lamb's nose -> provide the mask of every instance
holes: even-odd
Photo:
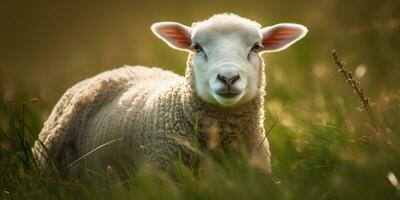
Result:
[[[230,77],[221,75],[222,74],[218,74],[217,77],[218,80],[222,82],[229,87],[233,85],[236,81],[240,79],[240,76],[239,75],[235,75]]]

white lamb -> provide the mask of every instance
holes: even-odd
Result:
[[[199,140],[199,148],[218,154],[222,152],[229,155],[237,154],[244,146],[250,155],[254,155],[263,160],[267,169],[270,168],[270,154],[268,142],[265,138],[264,119],[264,106],[265,84],[264,65],[261,53],[272,52],[283,50],[306,35],[307,29],[301,25],[285,23],[263,28],[256,22],[231,14],[217,14],[207,20],[195,23],[190,27],[174,22],[154,23],[151,28],[154,34],[173,48],[189,53],[185,77],[158,68],[134,67],[127,66],[102,73],[75,85],[66,92],[54,108],[39,136],[34,148],[35,155],[45,167],[52,161],[65,171],[71,163],[84,156],[85,165],[89,168],[104,169],[121,161],[135,162],[142,160],[156,167],[167,168],[176,160],[181,159],[185,164],[190,164],[195,153],[189,144]],[[86,156],[83,155],[104,144],[120,137],[121,141],[110,144]],[[75,162],[74,167],[78,166],[83,162]]]

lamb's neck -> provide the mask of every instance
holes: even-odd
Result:
[[[263,123],[262,101],[262,97],[253,99],[251,101],[233,108],[224,108],[220,106],[211,104],[204,101],[200,98],[192,88],[188,87],[185,91],[185,97],[182,105],[186,120],[189,124],[189,129],[187,134],[191,134],[199,140],[202,148],[214,150],[221,149],[225,152],[237,154],[240,148],[244,146],[254,146],[254,139],[258,137],[263,130],[261,129],[260,122]]]

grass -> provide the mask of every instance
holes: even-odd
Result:
[[[313,93],[303,99],[298,98],[290,99],[294,94],[289,91],[271,91],[273,98],[267,98],[266,105],[267,117],[265,124],[272,150],[272,174],[264,174],[259,166],[244,155],[234,158],[226,158],[216,161],[206,156],[198,170],[192,170],[177,162],[173,170],[168,174],[144,166],[136,169],[126,166],[127,179],[119,180],[111,167],[107,169],[107,175],[93,175],[88,169],[87,174],[97,181],[79,180],[71,178],[63,179],[59,173],[46,174],[39,169],[32,155],[31,148],[40,130],[42,121],[37,107],[42,103],[36,99],[12,101],[2,101],[0,105],[0,115],[2,119],[0,133],[0,199],[166,199],[400,199],[400,187],[397,180],[400,175],[400,138],[398,126],[394,123],[399,99],[396,92],[390,92],[378,99],[379,106],[373,107],[361,89],[360,83],[353,76],[348,77],[349,71],[343,64],[336,54],[335,59],[351,88],[342,91],[343,98],[333,91],[345,87],[339,74],[334,74],[334,88]],[[363,103],[364,112],[358,112],[350,99],[358,97],[348,95],[353,88]],[[333,62],[330,70],[335,71]]]

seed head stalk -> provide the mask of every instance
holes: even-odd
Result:
[[[335,63],[338,67],[338,72],[340,72],[345,76],[346,80],[347,83],[352,87],[354,94],[355,94],[360,98],[361,102],[361,107],[358,109],[361,111],[366,111],[368,115],[373,127],[379,136],[381,133],[378,128],[375,121],[372,110],[370,106],[370,99],[364,95],[363,90],[359,81],[358,81],[353,78],[352,72],[349,71],[346,66],[346,63],[342,61],[337,52],[334,48],[331,53],[332,54],[332,58]]]

